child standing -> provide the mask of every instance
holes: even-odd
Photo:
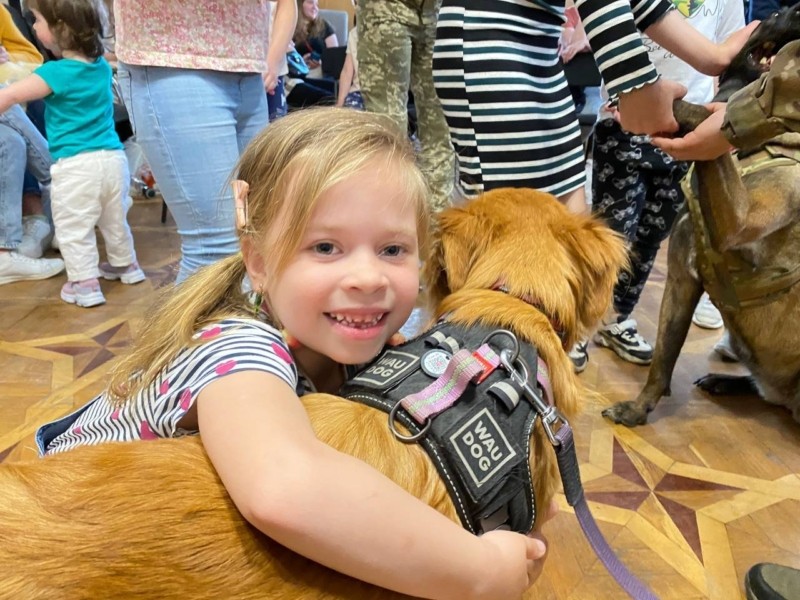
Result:
[[[339,78],[338,95],[336,106],[345,107],[361,110],[365,110],[363,98],[360,88],[358,77],[358,59],[357,55],[358,35],[357,27],[353,27],[349,32],[348,37],[345,60]],[[353,5],[357,10],[357,1],[353,0]]]
[[[97,278],[119,279],[126,284],[138,283],[146,277],[137,262],[131,232],[125,217],[130,206],[128,167],[122,145],[114,129],[111,68],[103,57],[102,28],[95,4],[92,0],[37,0],[28,4],[36,19],[34,27],[37,36],[46,47],[63,58],[57,61],[51,61],[36,69],[34,74],[0,91],[0,113],[12,104],[43,98],[46,106],[46,125],[51,154],[55,162],[51,169],[51,193],[52,211],[61,250],[67,269],[68,280],[61,290],[61,299],[85,308],[102,304],[105,300]],[[105,240],[108,263],[97,264],[99,260],[94,229],[97,224]]]
[[[341,572],[402,593],[427,598],[518,598],[538,572],[545,547],[541,540],[500,530],[476,538],[359,461],[318,442],[298,397],[312,391],[335,392],[343,382],[347,367],[372,360],[409,316],[418,294],[420,258],[427,247],[426,187],[407,139],[383,116],[332,108],[294,112],[263,130],[243,152],[233,181],[241,252],[202,269],[179,285],[150,317],[131,353],[115,366],[108,389],[79,411],[40,429],[36,439],[42,453],[60,452],[85,444],[198,434],[215,468],[236,506],[253,526],[298,553]],[[246,274],[255,292],[249,298],[241,289]],[[405,517],[385,520],[387,512]]]

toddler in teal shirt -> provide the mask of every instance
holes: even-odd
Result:
[[[137,262],[132,234],[125,217],[130,206],[128,165],[122,145],[114,129],[111,67],[103,57],[101,20],[92,0],[71,0],[68,10],[60,11],[65,4],[59,0],[38,0],[27,3],[36,18],[34,29],[41,42],[62,59],[49,62],[36,69],[32,75],[0,91],[0,114],[16,103],[43,98],[46,106],[45,119],[51,155],[55,161],[51,168],[51,197],[53,218],[68,277],[61,291],[61,300],[85,307],[95,306],[106,302],[97,278],[119,279],[126,284],[138,283],[146,278]],[[105,239],[108,261],[100,264],[94,229],[97,225]]]

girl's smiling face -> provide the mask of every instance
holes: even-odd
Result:
[[[314,21],[317,17],[319,13],[319,7],[318,0],[304,0],[302,6],[302,11],[304,18],[308,21]]]
[[[284,328],[306,348],[342,364],[359,364],[371,360],[407,319],[416,302],[419,286],[419,261],[416,205],[407,196],[391,166],[387,168],[385,161],[371,161],[362,169],[331,187],[319,197],[297,252],[283,271],[276,276],[267,278],[265,289],[271,311]]]

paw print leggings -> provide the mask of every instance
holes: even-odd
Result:
[[[647,136],[632,135],[622,130],[614,119],[603,119],[594,128],[592,194],[594,215],[603,218],[613,230],[624,235],[628,242],[631,270],[620,274],[613,293],[614,308],[620,315],[629,316],[637,303],[651,270],[662,241],[668,236],[676,216],[685,199],[679,183],[688,170],[687,163],[677,161],[649,143]]]

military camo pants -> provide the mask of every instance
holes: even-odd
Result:
[[[433,210],[438,211],[449,206],[454,184],[454,154],[446,121],[434,88],[431,63],[436,31],[435,15],[427,25],[420,18],[417,24],[408,24],[409,19],[393,19],[372,8],[373,3],[361,2],[358,11],[358,75],[365,106],[368,111],[389,115],[404,132],[408,126],[407,106],[409,88],[413,94],[417,117],[418,133],[421,149],[419,157],[420,167],[426,177],[430,190],[430,203]],[[406,8],[398,2],[396,11],[400,12]]]
[[[637,303],[651,270],[662,241],[666,239],[684,199],[680,183],[688,168],[687,164],[673,159],[646,141],[646,136],[629,135],[612,119],[598,121],[594,129],[592,191],[594,215],[603,218],[611,229],[625,236],[628,242],[631,269],[620,274],[613,293],[614,309],[622,316],[630,315]]]

